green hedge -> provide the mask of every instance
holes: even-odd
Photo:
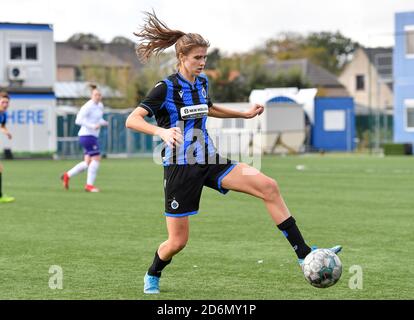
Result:
[[[5,149],[0,152],[0,159],[6,160],[7,159],[53,159],[54,152],[15,152],[9,149]]]
[[[412,155],[412,144],[410,143],[387,143],[382,145],[383,150],[385,155]]]

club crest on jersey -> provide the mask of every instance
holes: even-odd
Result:
[[[202,89],[202,95],[205,99],[207,97],[207,93],[204,87]]]
[[[181,108],[180,111],[181,118],[184,120],[189,119],[202,118],[208,115],[208,108],[207,104],[200,104],[198,105],[186,106]]]
[[[175,210],[176,209],[179,207],[179,203],[174,199],[171,203],[171,208]]]

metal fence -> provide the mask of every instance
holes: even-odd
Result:
[[[132,157],[138,155],[152,155],[154,148],[159,142],[155,141],[152,136],[136,132],[125,128],[125,122],[129,113],[118,113],[113,112],[104,114],[104,117],[109,123],[108,127],[103,127],[100,133],[99,142],[103,156],[118,157]],[[384,112],[375,112],[375,113],[364,115],[357,115],[355,120],[357,141],[357,150],[375,150],[381,147],[382,144],[392,142],[393,138],[393,116]],[[57,154],[59,158],[76,158],[83,156],[83,150],[79,144],[77,134],[80,128],[75,123],[76,114],[57,115],[57,129],[58,139]],[[155,120],[151,119],[145,119],[150,122]],[[306,148],[308,152],[313,150]],[[309,144],[305,142],[305,147]]]
[[[111,112],[104,115],[104,119],[108,121],[109,125],[101,128],[100,135],[98,140],[100,145],[102,156],[121,156],[148,155],[152,154],[153,148],[155,143],[152,136],[131,131],[125,127],[125,123],[128,113],[115,113]],[[80,128],[75,124],[76,114],[57,115],[57,154],[59,158],[68,158],[81,157],[83,154],[83,150],[79,144],[77,134]]]
[[[356,126],[357,144],[357,149],[362,150],[369,150],[373,151],[381,149],[382,144],[387,143],[393,142],[393,114],[388,114],[384,111],[378,111],[378,110],[370,114],[364,115],[357,115],[355,121]]]

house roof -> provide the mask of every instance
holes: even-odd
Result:
[[[393,74],[393,47],[377,47],[375,48],[362,48],[368,58],[370,62],[375,68],[380,76],[385,79],[391,79]]]
[[[57,42],[56,45],[56,57],[58,66],[82,66],[86,65],[90,66],[117,67],[129,67],[130,65],[117,57],[103,50],[94,50],[78,48],[69,43],[65,42]]]
[[[381,55],[379,56],[385,55],[391,57],[391,63],[392,61],[393,48],[391,47],[384,47],[366,48],[362,47],[361,49],[365,52],[370,60],[371,63],[374,63],[375,57]]]
[[[266,65],[267,69],[274,70],[276,73],[281,72],[286,72],[290,70],[296,69],[300,70],[305,77],[310,81],[313,86],[320,87],[329,87],[342,88],[344,87],[338,80],[336,76],[323,68],[319,66],[314,64],[307,59],[293,59],[289,60],[270,60]]]
[[[46,31],[53,31],[53,25],[51,24],[28,23],[18,23],[4,22],[0,22],[0,29],[17,30]]]
[[[78,99],[89,98],[91,94],[90,83],[88,82],[82,82],[70,81],[68,82],[55,82],[54,87],[55,95],[57,99]],[[117,90],[115,90],[107,86],[101,85],[97,85],[102,94],[103,98],[121,98],[124,96]]]
[[[132,68],[135,72],[136,71],[140,70],[143,66],[143,65],[139,60],[136,54],[135,47],[135,45],[124,44],[114,43],[108,43],[103,45],[103,50],[111,55],[116,57],[122,61],[129,64]]]

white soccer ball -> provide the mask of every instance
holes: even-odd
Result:
[[[336,254],[330,250],[326,249],[316,249],[310,253],[305,257],[303,267],[302,267],[306,280],[313,286],[319,288],[326,288],[331,286],[335,284],[340,279],[342,272],[342,264],[340,260]]]

